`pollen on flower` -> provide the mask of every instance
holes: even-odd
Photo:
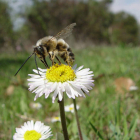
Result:
[[[24,136],[24,140],[39,140],[41,138],[41,134],[37,132],[34,130],[29,131],[29,130],[25,132]]]
[[[68,81],[74,81],[75,77],[76,79],[76,73],[75,75],[74,71],[70,66],[62,64],[61,65],[55,64],[54,66],[50,67],[51,68],[47,70],[46,73],[46,79],[50,81],[51,82],[63,82],[61,83]]]

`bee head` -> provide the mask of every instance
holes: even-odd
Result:
[[[42,46],[43,45],[39,45],[35,47],[34,50],[34,51],[38,57],[42,56],[44,54],[44,50]]]

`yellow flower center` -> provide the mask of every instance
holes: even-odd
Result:
[[[60,120],[60,117],[54,117],[55,120]]]
[[[30,130],[29,132],[29,130],[25,132],[24,136],[24,140],[39,140],[41,138],[41,134],[37,132],[34,130]]]
[[[46,75],[46,79],[50,81],[51,82],[63,82],[61,83],[68,81],[73,81],[76,77],[76,76],[73,69],[69,66],[68,65],[60,64],[62,65],[56,64],[54,65],[47,70]]]
[[[68,109],[72,110],[75,108],[71,107]]]

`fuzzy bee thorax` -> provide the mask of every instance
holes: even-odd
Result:
[[[45,46],[49,46],[51,48],[56,48],[57,43],[57,39],[52,36],[48,36],[46,37],[45,37],[37,41],[36,46],[40,46],[38,45]]]

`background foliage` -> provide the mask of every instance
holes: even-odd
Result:
[[[6,2],[1,0],[0,9],[1,16],[0,25],[1,25],[0,46],[5,46],[10,43],[10,47],[17,48],[15,47],[19,45],[24,48],[31,45],[35,44],[38,39],[48,35],[55,35],[62,29],[71,23],[76,22],[77,26],[74,31],[73,37],[77,40],[82,40],[83,42],[88,41],[92,42],[92,44],[106,44],[115,45],[120,44],[139,45],[139,36],[138,30],[139,32],[138,24],[135,18],[131,15],[125,12],[121,12],[116,14],[112,13],[109,9],[110,6],[113,1],[109,0],[104,0],[100,1],[92,0],[82,1],[70,0],[64,1],[66,0],[54,0],[50,1],[42,0],[41,1],[37,0],[32,1],[32,5],[29,7],[25,6],[24,9],[26,10],[21,10],[18,14],[17,18],[19,17],[24,19],[24,23],[22,27],[15,30],[13,30],[12,23],[10,19],[10,14],[11,10]]]

